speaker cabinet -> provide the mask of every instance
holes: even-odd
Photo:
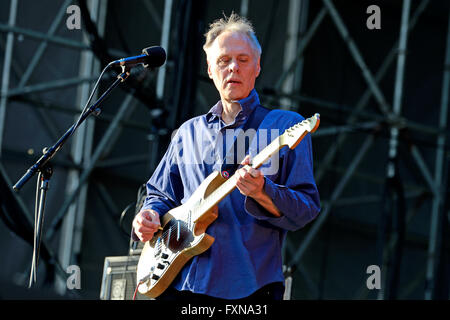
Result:
[[[121,256],[105,257],[102,281],[100,296],[100,299],[105,300],[132,300],[136,287],[136,270],[139,259],[139,255],[131,255],[127,256]],[[152,299],[137,292],[136,296],[136,300],[152,300]]]

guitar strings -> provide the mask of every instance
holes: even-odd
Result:
[[[172,219],[169,223],[173,222],[172,223],[168,229],[164,230],[162,234],[158,238],[156,247],[159,252],[164,244],[165,246],[164,239],[167,238],[167,243],[169,243],[173,238],[172,234],[173,235],[176,231],[177,236],[177,240],[179,240],[180,233],[182,228],[183,222],[180,225],[180,220],[177,220],[178,223],[175,223]],[[191,230],[193,226],[192,219],[192,213],[189,209],[187,220],[187,227],[190,231]]]
[[[164,239],[167,238],[168,238],[167,244],[168,243],[174,238],[175,232],[175,230],[178,238],[179,233],[181,228],[180,223],[173,223],[168,229],[163,232],[163,234],[157,239],[160,239],[157,249],[161,249],[162,245],[164,245]]]

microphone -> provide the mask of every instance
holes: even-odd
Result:
[[[142,50],[143,54],[141,55],[124,58],[111,62],[109,66],[133,66],[142,63],[145,68],[156,68],[161,66],[165,63],[166,59],[166,52],[162,47],[158,46],[152,46]]]

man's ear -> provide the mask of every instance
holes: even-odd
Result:
[[[256,77],[258,77],[260,73],[261,69],[260,62],[260,58],[258,58],[257,63]]]
[[[207,71],[210,79],[213,79],[212,76],[211,66],[209,62],[209,60],[207,60]]]

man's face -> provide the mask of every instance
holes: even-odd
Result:
[[[248,38],[245,34],[227,31],[219,35],[208,50],[208,73],[210,78],[213,79],[215,85],[220,94],[222,100],[231,101],[246,98],[254,87],[256,78],[260,72],[260,60],[252,47]]]

